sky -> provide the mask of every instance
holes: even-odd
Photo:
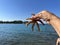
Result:
[[[32,16],[30,15],[33,13],[35,13],[35,14],[43,10],[47,10],[54,13],[55,14],[59,17],[60,17],[60,0],[0,0],[0,22],[1,20],[6,21],[10,21],[17,20],[21,20],[25,21],[27,17],[28,18]]]

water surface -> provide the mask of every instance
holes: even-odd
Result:
[[[35,30],[33,31],[31,30],[31,26],[32,25],[28,26],[28,28],[24,25],[26,24],[0,24],[0,45],[55,45],[56,41],[56,40],[58,37],[57,33],[55,31],[51,25],[44,25],[46,26],[40,25],[40,27],[41,31],[39,33],[36,27],[35,25]]]

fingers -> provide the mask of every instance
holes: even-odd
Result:
[[[60,38],[58,38],[56,44],[57,45],[59,45],[60,43]]]
[[[39,12],[39,13],[34,16],[37,18],[42,18],[42,13]]]

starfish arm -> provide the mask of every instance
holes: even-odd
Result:
[[[32,23],[32,31],[34,31],[34,27],[35,23]]]
[[[40,20],[38,21],[42,23],[42,25],[46,25]]]
[[[31,21],[27,23],[26,24],[27,28],[29,24],[33,22]]]
[[[32,20],[32,18],[28,18],[25,20]]]
[[[36,23],[38,30],[39,32],[40,30],[40,28],[38,23],[36,21]]]

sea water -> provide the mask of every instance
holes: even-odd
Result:
[[[56,43],[56,39],[57,41],[58,36],[54,29],[51,25],[45,24],[44,26],[40,24],[40,32],[38,32],[38,30],[36,26],[34,27],[34,31],[31,30],[31,26],[33,25],[29,25],[27,28],[25,24],[0,24],[0,45],[55,45]]]

